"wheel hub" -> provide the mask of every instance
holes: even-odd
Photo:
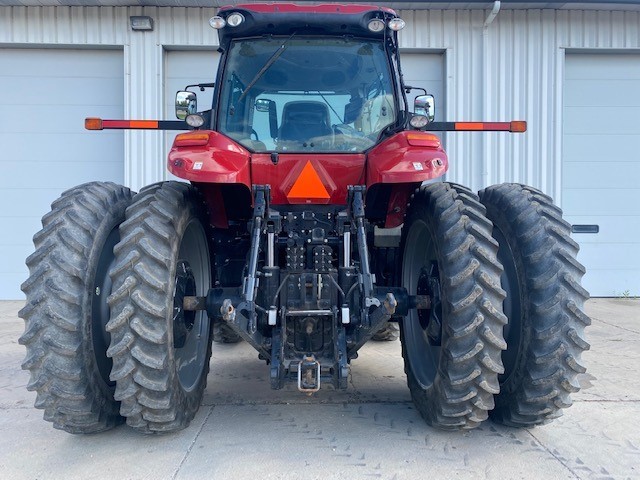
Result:
[[[110,317],[110,311],[107,299],[112,289],[112,282],[108,272],[114,262],[113,248],[119,242],[119,233],[116,225],[112,230],[107,238],[100,254],[94,279],[91,303],[91,318],[92,340],[95,362],[101,377],[107,386],[111,389],[115,388],[115,383],[109,378],[113,363],[106,354],[111,338],[105,327]]]
[[[196,311],[188,311],[184,309],[184,298],[187,296],[196,296],[196,281],[192,270],[188,262],[180,260],[177,265],[176,272],[173,311],[174,348],[180,348],[184,347],[188,333],[192,330],[195,322]]]
[[[441,346],[442,330],[442,308],[440,279],[438,269],[436,262],[432,262],[429,267],[423,267],[420,273],[417,286],[417,295],[428,295],[431,300],[431,307],[428,309],[419,309],[417,312],[419,321],[422,329],[426,331],[430,344],[434,346]]]

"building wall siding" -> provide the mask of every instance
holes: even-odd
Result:
[[[408,10],[400,12],[408,27],[400,33],[401,48],[444,52],[446,66],[445,93],[446,117],[451,120],[527,120],[530,128],[526,134],[483,133],[447,133],[446,143],[452,166],[447,178],[475,189],[501,181],[518,181],[535,186],[559,199],[561,191],[562,116],[562,84],[564,76],[564,53],[566,49],[640,50],[640,12],[561,10],[502,10],[489,27],[483,26],[488,12],[476,10]],[[116,47],[124,49],[125,69],[125,114],[130,118],[172,118],[173,112],[165,112],[162,99],[165,49],[216,48],[218,35],[206,22],[216,11],[211,8],[108,7],[0,7],[0,46]],[[134,189],[165,178],[163,136],[157,132],[127,132],[125,136],[125,182]],[[156,23],[154,32],[130,32],[129,15],[150,15]]]

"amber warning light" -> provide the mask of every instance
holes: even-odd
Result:
[[[102,130],[103,128],[102,119],[98,118],[86,118],[85,121],[85,129],[90,130]]]
[[[526,132],[527,128],[527,122],[525,121],[514,121],[510,122],[510,132],[521,133]]]

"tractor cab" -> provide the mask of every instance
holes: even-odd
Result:
[[[321,5],[317,6],[238,5],[224,8],[209,23],[218,30],[222,55],[209,128],[233,139],[249,151],[258,153],[273,152],[306,153],[364,152],[376,145],[385,135],[404,129],[407,109],[397,56],[397,30],[405,25],[391,9],[360,6]]]
[[[389,64],[382,40],[299,36],[291,36],[284,38],[262,38],[238,39],[231,42],[220,81],[212,128],[230,137],[252,152],[362,152],[372,147],[385,129],[398,123],[398,104]]]
[[[218,184],[221,162],[230,158],[229,170],[247,172],[230,183],[243,184],[245,188],[204,186],[204,190],[219,189],[236,191],[227,195],[239,200],[232,203],[246,204],[254,185],[271,185],[270,204],[275,205],[310,204],[346,205],[349,185],[368,184],[367,201],[377,212],[386,212],[391,197],[401,204],[420,182],[436,178],[446,172],[448,161],[437,136],[421,131],[429,122],[429,95],[420,96],[419,113],[410,113],[405,94],[411,87],[403,85],[398,50],[398,32],[405,24],[392,9],[359,5],[300,5],[250,4],[223,8],[209,22],[219,33],[221,55],[211,110],[199,115],[189,115],[197,111],[195,93],[184,91],[177,94],[176,115],[209,135],[202,142],[213,152],[216,162],[207,157],[196,162],[193,149],[195,136],[182,135],[169,154],[168,168],[174,175],[191,181]],[[391,228],[401,222],[401,210],[378,215],[377,222]]]

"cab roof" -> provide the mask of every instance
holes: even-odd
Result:
[[[343,36],[347,35],[371,38],[382,38],[391,34],[386,28],[378,32],[372,32],[368,27],[369,22],[374,19],[380,19],[386,24],[390,19],[398,17],[395,11],[386,7],[353,4],[345,5],[336,4],[304,5],[284,3],[256,3],[222,7],[217,14],[225,20],[235,12],[239,13],[245,18],[242,23],[234,27],[227,24],[218,31],[221,46],[225,48],[232,39],[268,35],[293,35]]]

